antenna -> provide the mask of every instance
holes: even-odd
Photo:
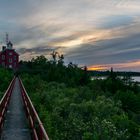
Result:
[[[6,44],[8,44],[9,40],[9,36],[7,32],[6,34]]]

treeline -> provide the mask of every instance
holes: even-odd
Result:
[[[21,68],[19,72],[23,80],[25,87],[31,98],[39,114],[49,136],[51,140],[140,140],[140,87],[135,83],[131,83],[131,81],[124,81],[118,78],[112,71],[108,77],[104,80],[98,79],[91,81],[86,69],[86,66],[82,71],[78,66],[71,63],[66,67],[63,63],[63,59],[59,57],[52,60],[47,60],[44,56],[40,56],[27,62],[21,62]]]
[[[20,67],[19,74],[26,73],[33,75],[39,75],[43,81],[51,82],[52,81],[65,83],[70,86],[84,85],[89,82],[89,75],[88,75],[86,67],[82,70],[76,65],[70,62],[68,65],[68,66],[63,65],[63,63],[64,63],[62,58],[58,58],[58,59],[55,58],[51,60],[49,60],[43,56],[39,56],[35,59],[34,57],[31,61],[20,61]]]
[[[113,72],[118,76],[125,76],[129,77],[134,76],[140,76],[140,72],[132,72],[118,71]],[[110,75],[110,71],[88,71],[88,73],[92,76],[109,76]]]

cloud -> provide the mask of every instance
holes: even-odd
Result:
[[[66,62],[73,61],[79,64],[87,65],[110,64],[126,63],[129,61],[135,61],[139,59],[140,31],[140,7],[139,9],[140,1],[138,0],[116,0],[118,1],[110,0],[106,1],[102,0],[53,0],[12,0],[13,1],[5,0],[1,0],[0,7],[0,42],[4,42],[4,38],[5,32],[9,32],[10,38],[14,44],[16,49],[21,55],[21,59],[29,59],[37,55],[42,54],[47,55],[49,51],[55,49],[60,51],[65,54]]]
[[[119,27],[123,26],[127,26],[128,25],[134,21],[134,18],[132,16],[126,15],[112,15],[110,16],[105,17],[101,20],[103,21],[100,25],[99,23],[99,28],[103,28],[107,29]]]
[[[116,70],[122,70],[120,71],[124,70],[128,70],[129,68],[129,71],[139,71],[140,60],[136,60],[134,61],[130,61],[123,63],[108,64],[104,65],[105,64],[100,65],[96,65],[90,66],[89,65],[88,70],[108,70],[112,67]]]
[[[139,59],[140,49],[140,42],[139,37],[140,39],[140,34],[135,34],[133,35],[129,35],[125,36],[122,38],[116,38],[104,40],[99,40],[99,41],[88,44],[85,44],[78,48],[74,48],[74,49],[68,51],[66,55],[68,57],[67,60],[70,60],[74,62],[78,62],[80,64],[87,65],[89,66],[95,64],[93,65],[107,64],[109,63],[114,65],[116,63],[125,63],[129,61],[134,61],[138,59]],[[139,67],[138,64],[137,67]],[[84,59],[84,64],[83,62]]]

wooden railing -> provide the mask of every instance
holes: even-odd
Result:
[[[20,87],[23,100],[26,112],[27,117],[29,121],[30,126],[32,131],[32,136],[33,140],[49,140],[49,138],[43,126],[42,122],[41,122],[39,117],[29,97],[20,78],[19,79]]]
[[[4,120],[6,112],[10,99],[14,85],[15,81],[15,77],[14,77],[9,86],[5,93],[0,102],[0,133],[1,133],[4,122]]]

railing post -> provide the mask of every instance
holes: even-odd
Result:
[[[20,78],[19,79],[20,87],[22,92],[21,92],[23,96],[22,95],[23,101],[27,111],[27,115],[30,125],[32,129],[33,137],[34,140],[49,140],[48,136],[43,126],[42,122],[41,122],[37,113],[27,93]],[[27,105],[26,103],[27,101]]]
[[[13,88],[15,81],[15,77],[14,77],[9,86],[2,98],[0,102],[0,133],[1,133],[3,125],[5,119],[3,118],[5,118],[5,114],[9,103]]]

